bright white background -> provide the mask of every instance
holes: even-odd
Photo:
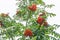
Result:
[[[52,25],[55,24],[59,24],[60,26],[60,0],[45,0],[43,1],[47,4],[54,4],[56,6],[50,9],[45,9],[49,12],[52,12],[56,14],[56,17],[50,18],[48,18],[48,23]],[[13,16],[16,12],[17,7],[16,4],[16,0],[0,0],[0,13],[3,13],[1,12],[6,13],[11,13],[8,15]],[[56,32],[60,34],[60,29],[59,27],[56,31]]]

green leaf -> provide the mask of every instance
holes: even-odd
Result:
[[[37,3],[40,4],[44,5],[44,2],[41,0],[37,0]]]
[[[45,5],[45,7],[50,8],[51,8],[56,5],[51,4],[49,5]]]
[[[31,40],[36,40],[37,36],[33,37],[32,38]]]

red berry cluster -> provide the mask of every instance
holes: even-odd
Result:
[[[35,11],[36,11],[37,7],[36,4],[32,4],[32,6],[27,7],[30,9],[28,10]]]
[[[48,24],[45,20],[44,18],[40,17],[38,17],[37,22],[39,24],[45,26],[49,25]]]
[[[44,17],[46,13],[41,13],[43,14],[40,14],[37,20],[37,23],[44,26],[47,26],[48,24],[44,18],[42,18],[43,15]]]
[[[43,26],[47,26],[48,24],[49,23],[45,22],[44,21]]]
[[[24,35],[27,36],[32,36],[33,34],[31,30],[29,29],[27,29],[24,31]]]
[[[38,23],[41,25],[44,21],[45,19],[41,17],[38,17],[37,22]]]

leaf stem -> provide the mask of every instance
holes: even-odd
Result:
[[[26,26],[27,28],[28,19],[26,21]]]
[[[11,38],[13,40],[14,40],[12,36]]]

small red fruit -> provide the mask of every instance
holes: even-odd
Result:
[[[43,26],[48,26],[48,24],[49,23],[45,22],[44,21]]]
[[[44,21],[44,18],[40,17],[38,17],[37,22],[38,23],[41,25]]]
[[[32,4],[32,6],[27,7],[32,11],[36,11],[37,7],[36,4]]]
[[[31,30],[30,29],[26,29],[24,33],[25,36],[32,36],[33,34]]]

